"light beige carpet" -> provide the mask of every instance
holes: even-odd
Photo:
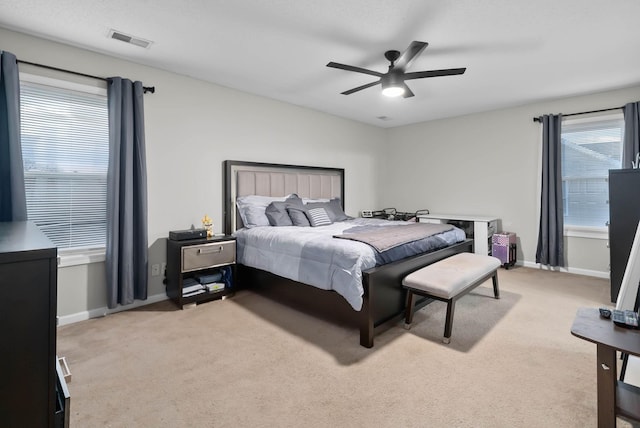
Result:
[[[493,300],[490,280],[457,303],[451,345],[442,344],[445,304],[437,301],[415,314],[413,329],[406,331],[401,321],[375,339],[374,349],[359,347],[357,332],[315,318],[248,291],[241,291],[230,299],[205,303],[193,309],[177,310],[170,301],[62,327],[58,331],[58,355],[66,357],[71,369],[71,427],[519,427],[596,427],[596,388],[595,345],[572,336],[569,331],[577,308],[608,305],[608,280],[523,268],[499,271],[502,300]]]

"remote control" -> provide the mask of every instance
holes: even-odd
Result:
[[[619,326],[629,328],[638,328],[638,315],[636,312],[629,310],[613,310],[612,313],[611,318],[614,323]]]
[[[638,327],[638,314],[634,311],[629,310],[625,310],[624,312],[625,316],[625,323],[626,325],[631,327],[636,328]]]
[[[625,311],[613,309],[615,310],[612,310],[611,318],[613,322],[617,325],[624,325],[625,321],[624,312]]]

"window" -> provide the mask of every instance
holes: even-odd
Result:
[[[28,218],[36,223],[59,249],[86,249],[106,246],[106,181],[108,162],[108,112],[105,88],[98,88],[32,76],[21,75],[21,137],[25,179]]]
[[[609,217],[608,194],[608,170],[621,168],[622,143],[624,124],[622,114],[613,116],[563,121],[561,140],[564,222],[565,226],[581,228],[605,228]]]

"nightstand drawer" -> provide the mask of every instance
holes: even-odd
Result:
[[[231,264],[235,263],[236,253],[236,241],[223,241],[221,242],[214,242],[205,244],[186,246],[182,248],[182,272],[186,272],[196,270],[223,265]]]

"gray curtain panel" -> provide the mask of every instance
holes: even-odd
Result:
[[[623,108],[624,120],[625,124],[622,160],[622,168],[632,168],[632,164],[636,159],[637,154],[640,152],[640,102],[627,103]]]
[[[27,219],[24,173],[20,137],[20,90],[17,59],[14,55],[5,51],[0,51],[0,221],[23,221]]]
[[[109,308],[133,303],[134,299],[146,300],[148,290],[148,270],[147,191],[143,96],[143,83],[115,77],[108,80],[109,136],[109,160],[107,180],[107,220],[106,271]]]
[[[547,266],[565,266],[564,256],[562,179],[561,170],[561,115],[544,115],[541,119],[543,126],[542,180],[540,224],[536,256],[536,262]]]

